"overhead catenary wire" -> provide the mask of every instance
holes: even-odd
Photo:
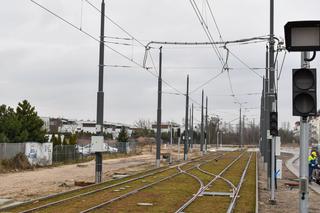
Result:
[[[258,73],[253,69],[246,63],[231,51],[229,49],[230,54],[235,58],[242,64],[246,67],[252,72],[256,75],[260,77],[261,78],[263,78],[263,76]]]
[[[282,73],[283,68],[287,53],[287,51],[285,51],[283,59],[281,65],[279,75],[277,78],[278,82],[279,81]]]
[[[212,46],[215,53],[218,57],[219,60],[223,67],[224,64],[223,59],[223,58],[217,46],[214,42],[214,40],[208,26],[205,21],[198,7],[196,2],[193,0],[189,0],[193,9],[196,14],[197,17],[204,31],[210,42],[212,42]]]
[[[109,16],[105,15],[106,20],[107,19],[113,24],[121,30],[130,37],[138,43],[143,47],[145,47],[145,46],[142,42],[137,39],[130,33],[122,27],[112,19]],[[98,8],[92,3],[88,0],[85,0],[88,4],[101,14],[101,10]]]
[[[205,0],[210,12],[211,16],[213,20],[218,33],[220,38],[220,41],[223,42],[223,40],[221,32],[218,26],[217,22],[215,18],[212,10],[211,5],[210,5],[208,0]]]
[[[72,23],[61,16],[55,13],[41,4],[35,1],[35,0],[31,0],[29,1],[33,3],[44,10],[57,18],[68,25],[84,34],[94,40],[100,43],[100,40],[94,37],[94,36]],[[104,43],[105,48],[106,47],[117,54],[134,64],[140,68],[146,71],[156,78],[158,78],[158,76],[154,73],[152,72],[148,69],[142,66],[142,65],[120,52],[115,49]],[[162,79],[162,82],[172,89],[183,95],[186,95],[171,85],[166,81]],[[190,98],[191,101],[200,106],[201,104],[194,100],[195,99]]]

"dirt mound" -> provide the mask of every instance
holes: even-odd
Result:
[[[5,167],[5,169],[10,170],[14,169],[15,170],[22,170],[31,169],[32,167],[29,162],[26,156],[22,153],[18,153],[15,157],[9,160],[4,160],[2,163],[3,167]]]

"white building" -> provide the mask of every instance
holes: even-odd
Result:
[[[74,134],[78,132],[90,133],[91,134],[96,134],[96,121],[71,120],[62,118],[56,118],[42,117],[41,119],[43,120],[44,124],[43,128],[49,133],[70,133]],[[103,129],[104,132],[107,133],[112,134],[113,138],[117,138],[123,126],[127,131],[129,136],[131,136],[132,132],[132,127],[129,125],[120,123],[104,122]]]

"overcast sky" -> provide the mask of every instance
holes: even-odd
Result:
[[[0,15],[0,68],[1,72],[0,85],[0,103],[15,107],[20,100],[27,99],[35,106],[40,116],[63,117],[73,119],[85,119],[96,120],[96,95],[98,84],[98,63],[99,43],[58,19],[28,0],[1,0]],[[189,0],[107,0],[106,5],[106,15],[144,44],[150,41],[208,41]],[[159,46],[154,45],[150,53],[152,57],[148,57],[147,66],[153,67],[152,58],[157,68],[150,69],[151,74],[106,47],[105,65],[130,66],[120,68],[106,67],[104,79],[105,103],[105,113],[104,120],[112,122],[122,122],[131,124],[140,119],[156,120],[157,104],[157,85],[158,53]],[[239,107],[232,96],[231,85],[236,97],[241,102],[248,102],[242,106],[251,109],[244,111],[249,120],[259,122],[260,93],[262,89],[262,79],[237,60],[234,56],[230,54],[228,62],[231,86],[226,72],[203,88],[209,99],[209,114],[217,114],[226,122],[233,120],[239,116]],[[190,74],[191,92],[221,71],[221,64],[211,46],[192,47],[178,46],[163,46],[163,79],[182,93],[186,91],[186,75]],[[223,40],[235,40],[269,34],[269,1],[245,0],[240,1],[222,0],[209,0]],[[100,15],[84,0],[53,1],[47,0],[36,0],[38,2],[95,37],[99,37]],[[319,0],[283,0],[275,2],[275,35],[279,38],[284,38],[283,27],[287,21],[300,20],[320,20]],[[279,84],[279,122],[290,121],[292,125],[297,118],[292,117],[291,84],[291,68],[300,68],[300,53],[289,53],[286,58]],[[185,96],[168,94],[177,92],[164,84],[163,89],[162,121],[173,120],[181,124],[185,114]],[[265,68],[265,42],[251,44],[227,46],[231,52],[252,68]],[[127,46],[113,44],[109,46],[142,65],[145,48],[136,41],[107,39],[109,41],[127,43]],[[215,41],[219,41],[219,35],[204,0],[198,0],[197,4],[204,18]],[[108,20],[106,20],[106,36],[131,38]],[[199,102],[201,104],[201,89],[190,94],[195,103],[195,123],[200,119]],[[319,68],[320,60],[318,56],[312,63],[312,67]],[[91,3],[100,8],[101,0],[90,0]],[[278,57],[280,65],[285,52],[280,52]],[[225,58],[227,52],[222,48],[218,49]],[[264,75],[265,71],[261,69],[255,71],[260,75]]]

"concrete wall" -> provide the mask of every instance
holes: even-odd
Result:
[[[24,153],[28,159],[29,163],[32,165],[42,165],[40,166],[52,165],[52,154],[53,144],[51,143],[42,143],[32,142],[29,142],[25,143],[0,143],[0,160],[10,159],[15,157],[18,153]]]

